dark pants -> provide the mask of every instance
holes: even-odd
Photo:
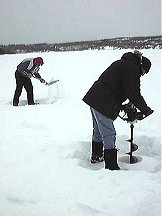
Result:
[[[18,106],[19,102],[19,98],[22,92],[23,87],[24,87],[27,93],[27,100],[29,105],[35,104],[34,103],[33,88],[32,82],[31,82],[30,78],[23,77],[17,70],[15,73],[16,84],[16,88],[13,100],[13,104],[14,106]]]

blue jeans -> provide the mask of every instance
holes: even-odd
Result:
[[[93,126],[93,133],[92,140],[95,142],[102,142],[105,149],[114,149],[115,147],[116,136],[116,132],[114,127],[113,120],[103,115],[91,107],[90,108],[92,116]]]

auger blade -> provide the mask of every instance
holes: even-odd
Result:
[[[133,164],[138,162],[138,158],[134,156],[133,155],[130,159],[130,163]]]
[[[125,154],[131,155],[130,154],[138,149],[138,146],[137,145],[133,143],[132,146],[132,151],[131,151]]]

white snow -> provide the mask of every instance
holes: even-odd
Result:
[[[120,58],[122,54],[130,50],[112,50],[108,49],[99,51],[63,52],[35,53],[28,54],[0,55],[0,85],[1,91],[0,104],[1,108],[0,141],[0,216],[98,216],[161,216],[161,142],[161,93],[160,89],[161,73],[161,50],[142,50],[145,56],[151,59],[152,63],[152,67],[150,73],[141,78],[141,86],[142,94],[148,104],[155,112],[143,121],[135,123],[134,134],[135,143],[140,147],[134,154],[138,157],[140,162],[133,164],[128,163],[128,156],[124,153],[129,151],[129,143],[124,140],[130,139],[130,125],[118,118],[114,123],[117,131],[117,146],[120,150],[118,153],[119,166],[123,169],[119,171],[114,171],[104,170],[104,163],[96,164],[90,164],[90,159],[92,126],[91,115],[88,107],[82,100],[83,97],[93,83],[103,71],[108,66],[114,61]],[[59,82],[49,87],[34,79],[32,80],[34,88],[35,100],[41,105],[31,106],[26,105],[26,92],[23,90],[19,107],[13,107],[11,104],[15,88],[14,72],[18,64],[25,58],[42,56],[45,63],[39,72],[46,81],[53,79],[59,79]]]

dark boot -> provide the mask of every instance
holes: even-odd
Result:
[[[13,106],[18,106],[18,103],[14,102],[13,101]]]
[[[29,105],[38,105],[40,103],[34,103],[36,102],[28,104]]]
[[[19,94],[17,90],[16,89],[15,94],[13,100],[13,104],[12,102],[13,106],[18,106],[19,102]]]
[[[92,150],[91,163],[95,163],[104,161],[103,152],[103,143],[101,142],[96,142],[92,141]]]
[[[121,168],[118,166],[117,159],[117,149],[105,149],[104,152],[105,168],[105,169],[114,170],[118,170]]]

